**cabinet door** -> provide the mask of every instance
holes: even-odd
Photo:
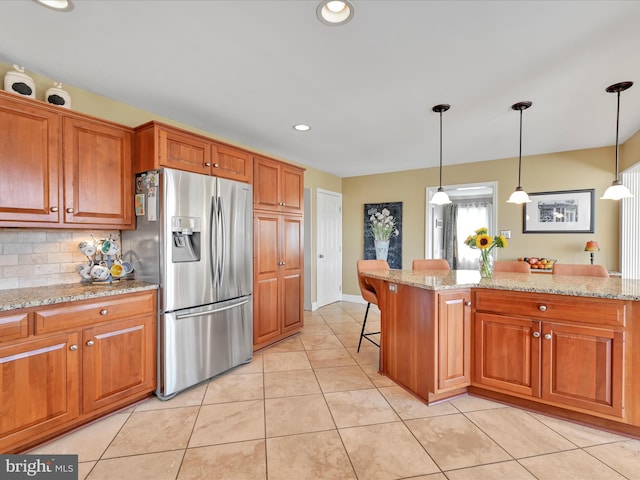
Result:
[[[280,198],[282,203],[281,207],[282,211],[289,213],[303,213],[304,204],[303,197],[304,182],[303,177],[303,171],[299,169],[283,165],[281,169],[281,191]]]
[[[470,384],[471,368],[470,339],[471,335],[469,290],[460,292],[438,293],[438,390],[443,390],[462,387]]]
[[[540,397],[540,322],[531,320],[500,315],[481,313],[476,313],[474,331],[475,335],[474,382],[498,390],[536,397]]]
[[[133,183],[131,159],[132,149],[132,133],[127,129],[111,124],[69,117],[65,117],[63,126],[64,178],[64,223],[87,226],[101,226],[125,229],[133,228]]]
[[[59,223],[60,218],[59,182],[62,172],[60,165],[61,146],[59,139],[61,128],[61,115],[10,99],[0,98],[0,226],[29,226],[29,222]]]
[[[622,417],[623,342],[624,338],[623,332],[609,329],[602,329],[553,323],[544,323],[543,328],[543,336],[542,379],[543,383],[542,398],[576,407]]]
[[[279,289],[280,251],[279,247],[280,237],[280,222],[278,214],[254,214],[254,225],[253,229],[254,243],[254,345],[258,345],[281,334],[280,317],[280,301]]]
[[[281,201],[279,197],[280,185],[280,163],[266,159],[254,157],[254,168],[253,172],[254,178],[254,187],[253,191],[254,197],[254,208],[259,209],[263,209],[275,211],[279,211]]]
[[[211,173],[216,176],[244,182],[251,183],[252,179],[253,165],[251,155],[247,152],[222,145],[213,145],[213,154],[214,158]]]
[[[56,427],[79,416],[79,378],[80,352],[78,348],[78,335],[74,333],[54,336],[0,348],[0,403],[2,414],[0,418],[0,451],[4,453],[39,436]]]
[[[192,136],[185,132],[184,133],[163,128],[158,129],[158,159],[161,166],[210,175],[211,171],[211,155],[212,143],[204,139],[196,136]]]
[[[103,324],[83,331],[83,409],[85,413],[110,405],[119,400],[140,392],[153,390],[155,386],[155,340],[153,315]]]
[[[303,218],[296,216],[283,216],[281,226],[282,230],[281,239],[281,271],[282,283],[281,288],[283,317],[282,322],[282,329],[283,333],[302,327],[303,315]]]

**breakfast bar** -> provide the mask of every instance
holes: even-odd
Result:
[[[640,281],[613,277],[605,278],[494,272],[492,278],[481,278],[477,271],[389,270],[362,273],[367,283],[376,290],[381,316],[380,372],[392,379],[430,405],[466,392],[587,424],[640,437],[640,379],[632,374],[640,368]]]

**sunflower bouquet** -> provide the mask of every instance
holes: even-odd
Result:
[[[471,248],[480,250],[481,255],[480,264],[480,271],[481,277],[486,278],[491,277],[492,271],[492,260],[490,256],[491,251],[495,248],[505,248],[509,245],[506,239],[503,235],[498,235],[493,237],[488,234],[488,228],[483,227],[476,230],[474,234],[468,236],[464,243]]]

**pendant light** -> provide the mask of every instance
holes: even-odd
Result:
[[[450,109],[450,105],[446,104],[440,104],[433,107],[432,110],[440,114],[440,155],[439,178],[439,188],[430,201],[431,204],[440,205],[448,204],[452,203],[442,186],[442,113]]]
[[[620,93],[631,87],[634,83],[629,81],[630,82],[623,82],[612,85],[606,88],[606,92],[611,93],[617,93],[617,106],[616,129],[615,169],[616,171],[616,175],[615,179],[612,183],[606,190],[600,199],[619,200],[625,198],[630,198],[634,196],[627,187],[622,184],[619,179],[618,167],[619,147],[618,141],[619,133],[619,122],[620,100]]]
[[[532,106],[532,102],[524,101],[512,105],[511,109],[520,111],[520,143],[519,150],[518,173],[518,185],[507,201],[507,203],[513,203],[517,204],[530,203],[531,201],[528,195],[521,185],[522,150],[522,112]]]

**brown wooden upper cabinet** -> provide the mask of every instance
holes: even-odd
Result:
[[[39,101],[0,91],[0,197],[0,227],[22,227],[120,229],[131,229],[135,227],[133,213],[133,182],[131,166],[132,142],[132,130],[127,127],[66,110]]]
[[[180,170],[226,178],[251,183],[252,177],[252,167],[250,154],[242,150],[216,142],[209,138],[155,121],[151,121],[136,128],[136,150],[134,164],[135,173],[166,167]]]
[[[304,170],[281,162],[261,157],[254,157],[253,173],[254,177],[254,208],[260,210],[301,214],[303,213]]]

